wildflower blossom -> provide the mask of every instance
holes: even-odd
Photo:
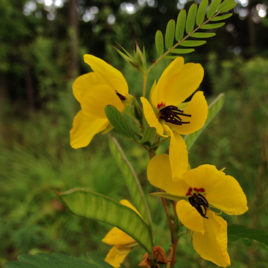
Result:
[[[200,64],[190,63],[184,64],[184,60],[182,57],[178,57],[168,65],[162,74],[158,82],[153,84],[150,95],[150,102],[145,98],[141,96],[141,101],[143,106],[144,115],[150,127],[156,128],[157,134],[164,137],[171,136],[170,152],[172,173],[182,176],[188,167],[188,166],[180,164],[178,167],[178,159],[174,152],[173,145],[177,144],[181,148],[181,158],[185,159],[184,164],[188,162],[188,156],[186,148],[180,135],[186,135],[194,132],[200,129],[204,124],[206,120],[208,112],[208,106],[206,100],[202,91],[198,91],[194,94],[189,102],[185,102],[198,88],[203,78],[204,70]],[[181,171],[181,175],[177,173]]]
[[[137,242],[130,236],[118,228],[114,227],[108,232],[102,240],[105,243],[113,246],[108,253],[105,259],[105,261],[115,268],[118,268],[130,252],[137,244]],[[139,213],[133,205],[127,200],[121,200],[120,203],[130,208],[140,215]]]
[[[125,105],[125,101],[128,95],[128,85],[122,73],[104,61],[92,55],[86,54],[84,57],[84,61],[90,66],[93,71],[78,77],[73,84],[73,93],[75,97],[81,105],[81,110],[76,115],[73,121],[73,125],[70,134],[70,143],[73,148],[80,148],[88,145],[96,134],[106,129],[109,123],[105,113],[105,107],[108,105],[112,105],[121,112],[124,110]]]
[[[239,215],[244,213],[248,210],[246,197],[241,187],[235,178],[226,174],[222,171],[217,170],[215,166],[206,164],[193,169],[189,169],[184,175],[182,179],[176,181],[172,180],[172,175],[168,154],[160,154],[151,159],[148,165],[147,171],[148,179],[151,184],[166,191],[168,193],[179,197],[183,200],[178,201],[176,205],[176,211],[179,219],[189,230],[193,231],[193,247],[200,256],[205,259],[213,262],[219,266],[225,267],[230,265],[230,259],[227,250],[227,222],[221,217],[216,214],[212,209],[214,207],[230,215]]]

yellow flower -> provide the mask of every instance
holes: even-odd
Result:
[[[130,252],[137,244],[137,242],[130,236],[116,227],[115,227],[110,230],[102,240],[105,243],[113,246],[108,253],[105,259],[105,261],[115,268],[118,268]],[[121,200],[120,203],[130,208],[136,212],[137,214],[141,216],[134,206],[127,200]]]
[[[200,64],[190,63],[184,64],[184,60],[181,56],[172,61],[162,74],[158,82],[153,85],[150,95],[150,102],[145,98],[141,96],[141,100],[143,107],[144,115],[149,125],[154,128],[160,136],[171,136],[170,154],[172,173],[182,176],[188,167],[188,156],[187,151],[180,134],[185,135],[195,132],[203,126],[206,120],[208,112],[208,106],[206,100],[202,91],[197,91],[193,96],[189,102],[185,102],[196,90],[199,86],[204,76],[204,70]],[[183,163],[178,167],[178,160],[177,155],[174,155],[172,147],[176,143],[181,149],[181,157],[187,161],[182,160]]]
[[[92,55],[86,54],[88,55],[84,55],[84,61],[90,66],[93,71],[78,77],[73,84],[73,93],[75,97],[81,105],[81,110],[76,115],[73,121],[73,125],[70,134],[70,143],[73,148],[80,148],[88,145],[96,134],[106,129],[109,123],[104,110],[107,105],[112,105],[122,112],[125,106],[124,101],[128,94],[128,85],[122,73],[104,61]]]
[[[214,263],[222,267],[230,266],[230,259],[227,250],[227,224],[225,220],[212,211],[211,207],[215,207],[228,214],[233,215],[243,214],[248,210],[246,197],[239,183],[231,176],[227,175],[222,171],[217,170],[215,166],[211,165],[201,165],[196,168],[188,170],[184,175],[183,179],[176,181],[172,180],[171,168],[168,154],[159,154],[150,160],[147,170],[147,175],[151,184],[166,191],[168,193],[182,198],[183,200],[178,201],[176,205],[176,209],[179,220],[189,229],[193,232],[193,246],[196,251],[201,257]]]

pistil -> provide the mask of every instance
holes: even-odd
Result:
[[[176,106],[170,105],[163,108],[159,111],[159,117],[167,122],[177,125],[189,124],[191,122],[189,121],[183,121],[181,117],[183,116],[187,117],[191,117],[191,115],[189,114],[185,114],[183,111],[183,110],[178,109]]]

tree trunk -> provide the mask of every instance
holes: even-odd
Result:
[[[79,54],[78,33],[78,0],[70,0],[69,3],[69,26],[70,46],[70,56],[69,75],[70,79],[74,78],[77,75],[78,71],[78,58]]]

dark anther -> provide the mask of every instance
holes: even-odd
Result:
[[[126,100],[126,97],[117,92],[116,93],[116,94],[120,99],[122,101]]]
[[[191,197],[188,198],[189,201],[192,206],[199,212],[202,217],[207,218],[206,215],[207,209],[209,206],[209,205],[206,199],[202,194],[198,194],[194,193]]]
[[[177,125],[188,124],[191,122],[187,121],[182,121],[181,116],[190,117],[191,117],[191,115],[183,113],[183,110],[178,109],[176,106],[170,105],[163,108],[159,111],[160,119],[166,120],[164,121]]]

